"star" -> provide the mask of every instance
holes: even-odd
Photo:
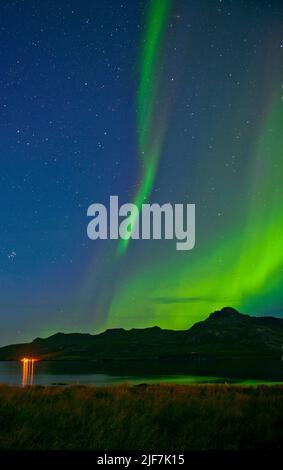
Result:
[[[13,252],[8,253],[7,258],[8,256],[8,259],[12,260],[12,261],[16,258],[17,254],[15,251],[11,251]]]

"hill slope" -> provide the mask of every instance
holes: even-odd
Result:
[[[283,339],[283,320],[272,317],[252,317],[248,315],[244,315],[229,307],[225,307],[220,311],[214,312],[205,320],[196,324],[188,330],[183,331],[163,330],[158,327],[128,330],[120,329],[108,330],[98,335],[82,334],[68,334],[58,333],[46,339],[38,338],[31,343],[7,346],[0,349],[0,360],[18,360],[24,356],[33,356],[40,359],[59,360],[94,360],[98,361],[167,359],[192,357],[196,354],[223,357],[250,357],[255,356],[281,358]]]

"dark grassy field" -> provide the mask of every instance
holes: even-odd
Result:
[[[0,386],[0,449],[94,449],[105,450],[118,449],[157,450],[224,449],[283,449],[283,386],[260,386],[256,388],[224,385],[209,385],[183,386],[156,385],[134,387],[122,386],[102,388],[73,386],[52,388],[36,387],[23,389],[5,386]]]

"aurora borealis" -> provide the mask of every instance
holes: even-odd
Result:
[[[162,148],[162,144],[166,123],[166,118],[162,114],[162,119],[155,117],[155,101],[157,100],[159,84],[158,77],[158,62],[164,31],[166,27],[168,11],[170,10],[171,0],[164,0],[149,3],[145,28],[145,34],[142,43],[142,49],[139,67],[139,81],[137,89],[137,107],[138,151],[141,161],[141,171],[142,175],[139,177],[138,190],[134,200],[135,204],[140,208],[141,204],[149,199],[154,183],[155,177]],[[123,253],[126,249],[130,239],[120,241],[118,248],[119,253]]]
[[[1,3],[3,75],[1,79],[1,216],[1,344],[24,341],[60,331],[94,332],[114,327],[143,327],[157,325],[166,328],[187,328],[213,311],[228,305],[248,314],[283,316],[282,304],[283,260],[282,248],[283,122],[283,5],[281,1],[219,0],[82,1],[69,0],[58,5],[49,0],[41,4],[32,0],[27,4],[17,1]],[[94,202],[106,204],[110,195],[118,195],[121,202],[133,202],[140,206],[143,202],[196,204],[196,247],[190,252],[176,252],[174,240],[91,241],[86,237],[87,207]]]

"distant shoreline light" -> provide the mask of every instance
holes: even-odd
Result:
[[[136,240],[160,240],[163,238],[167,240],[177,239],[176,246],[176,250],[192,250],[195,245],[195,204],[175,204],[167,203],[160,205],[156,203],[152,204],[142,204],[140,209],[136,204],[130,203],[124,203],[119,209],[119,201],[118,196],[110,196],[109,207],[109,218],[107,209],[104,204],[96,203],[89,206],[87,212],[87,217],[93,217],[93,220],[88,224],[87,229],[88,237],[92,240],[100,239],[104,240],[108,239],[115,240],[120,239],[127,240],[131,239]],[[125,218],[119,222],[120,216]]]
[[[29,358],[25,357],[23,358],[19,361],[24,362],[30,361],[35,362],[39,360],[35,358]]]
[[[39,360],[35,358],[22,357],[21,361],[22,365],[22,385],[23,387],[28,385],[32,386],[33,385],[34,375],[34,364]]]

